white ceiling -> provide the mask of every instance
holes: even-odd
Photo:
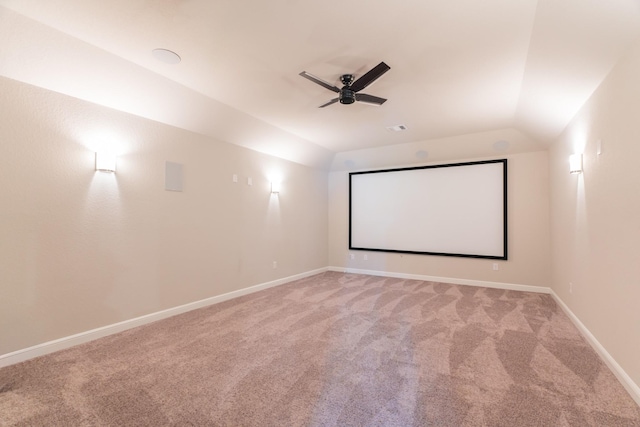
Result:
[[[319,2],[296,0],[245,1],[223,0],[0,0],[0,75],[29,83],[305,164],[336,169],[379,164],[393,152],[408,156],[393,158],[395,163],[426,161],[414,155],[417,150],[426,151],[430,160],[447,157],[437,153],[455,152],[455,156],[490,155],[496,141],[508,141],[507,151],[542,150],[560,133],[640,33],[640,3],[636,0],[409,0],[392,2],[373,0],[326,0]],[[353,73],[358,77],[383,60],[392,69],[363,92],[389,99],[380,107],[358,104],[316,108],[336,95],[297,75],[303,70],[337,85],[340,74]],[[183,58],[180,64],[170,65],[157,61],[150,52],[157,47],[173,50]],[[406,124],[406,132],[390,132],[386,126]]]

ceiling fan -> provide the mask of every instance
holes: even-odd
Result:
[[[304,71],[299,74],[299,75],[312,81],[340,95],[336,98],[332,99],[318,108],[323,108],[339,101],[342,104],[351,104],[357,101],[375,105],[382,105],[386,99],[358,92],[364,89],[389,70],[390,66],[382,62],[354,81],[355,76],[352,74],[344,74],[339,78],[343,85],[341,89]]]

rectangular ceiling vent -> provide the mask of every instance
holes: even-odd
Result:
[[[405,125],[399,124],[400,125],[396,125],[387,127],[388,130],[398,132],[407,130],[407,128]]]

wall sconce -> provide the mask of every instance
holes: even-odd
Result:
[[[272,181],[271,184],[271,193],[274,194],[278,194],[280,191],[280,183],[275,181]]]
[[[115,172],[116,168],[117,158],[115,154],[104,152],[96,152],[96,171]]]
[[[582,154],[574,154],[569,157],[570,168],[570,173],[573,174],[581,173],[582,171]]]

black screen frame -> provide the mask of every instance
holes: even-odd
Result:
[[[453,163],[423,166],[352,172],[349,173],[349,215],[348,246],[349,250],[358,250],[380,252],[410,254],[440,256],[487,259],[500,260],[508,260],[508,200],[507,191],[508,187],[507,170],[507,159],[498,159],[494,160],[489,160],[469,162]],[[381,248],[355,247],[352,243],[352,213],[353,209],[352,202],[352,177],[356,175],[406,171],[415,170],[467,166],[471,166],[485,164],[492,164],[495,163],[502,163],[503,167],[503,205],[502,209],[503,219],[503,256],[456,253],[404,250]]]

